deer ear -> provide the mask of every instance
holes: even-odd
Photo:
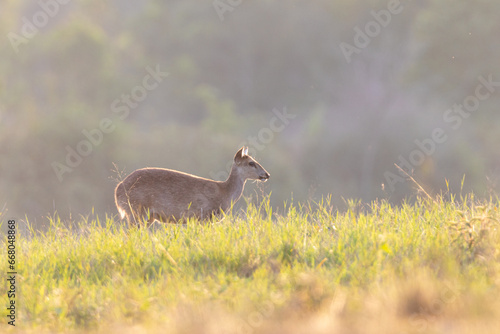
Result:
[[[242,159],[245,155],[244,151],[245,149],[243,146],[242,149],[241,147],[239,151],[238,149],[238,151],[235,155],[234,160],[236,162]]]
[[[244,147],[243,149],[242,156],[247,156],[248,154],[248,147]]]

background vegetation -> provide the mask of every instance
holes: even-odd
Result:
[[[418,148],[413,141],[429,138],[436,127],[444,128],[448,139],[413,170],[417,179],[430,190],[438,193],[448,179],[452,192],[458,189],[465,174],[465,188],[483,196],[498,190],[500,123],[498,90],[486,100],[455,130],[443,121],[445,111],[474,93],[480,75],[500,82],[499,2],[483,0],[471,2],[446,0],[402,1],[403,10],[348,62],[341,49],[341,43],[355,44],[355,28],[365,29],[366,24],[375,20],[371,11],[387,10],[388,1],[246,1],[219,16],[212,1],[71,1],[57,6],[57,11],[15,50],[8,36],[21,35],[27,21],[40,20],[43,2],[3,0],[0,6],[0,206],[10,216],[22,218],[27,214],[35,225],[42,222],[41,216],[57,212],[63,217],[88,215],[94,207],[98,214],[114,213],[113,190],[116,183],[113,163],[126,172],[145,166],[162,166],[222,180],[226,166],[237,149],[251,137],[264,138],[250,149],[273,176],[262,191],[273,193],[272,204],[277,206],[287,199],[317,199],[330,192],[336,205],[341,197],[368,200],[383,198],[397,204],[414,190],[409,182],[398,182],[393,191],[387,184],[386,171],[398,175],[394,165]],[[104,118],[112,119],[114,127],[82,162],[59,180],[51,164],[65,162],[68,146],[74,149],[86,138],[81,131],[97,129]],[[134,91],[151,69],[158,67],[170,74],[126,115],[114,113],[113,102]],[[297,116],[279,131],[269,133],[274,109],[284,111]]]

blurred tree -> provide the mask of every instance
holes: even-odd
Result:
[[[424,83],[428,93],[434,93],[439,92],[440,96],[453,100],[471,93],[477,84],[477,76],[482,75],[495,74],[500,81],[500,64],[497,59],[500,52],[500,42],[491,36],[500,36],[500,22],[497,17],[500,10],[500,1],[478,0],[473,3],[448,0],[428,0],[425,10],[420,11],[415,26],[415,31],[418,60],[415,64],[413,73],[415,80]]]
[[[235,150],[251,136],[258,140],[262,130],[273,128],[273,109],[285,107],[296,116],[284,129],[274,129],[272,138],[256,153],[273,176],[265,188],[273,192],[273,205],[279,205],[293,193],[296,200],[315,198],[327,193],[370,200],[382,196],[397,201],[415,193],[410,183],[399,183],[394,192],[381,189],[385,171],[398,172],[393,165],[416,149],[415,139],[427,138],[437,126],[444,128],[448,137],[420,166],[414,166],[415,176],[430,189],[437,191],[445,186],[445,177],[456,190],[465,173],[471,189],[483,192],[491,189],[486,178],[493,180],[498,173],[498,92],[491,94],[457,131],[443,121],[443,113],[455,103],[460,103],[475,90],[480,75],[500,81],[500,47],[497,41],[499,4],[490,1],[460,2],[427,0],[402,2],[403,10],[382,25],[375,16],[388,9],[389,1],[334,0],[275,2],[260,0],[243,3],[220,19],[211,2],[195,4],[183,1],[90,0],[83,2],[71,2],[16,53],[6,37],[0,41],[0,192],[0,209],[6,201],[12,213],[20,216],[48,214],[57,209],[63,215],[88,213],[94,205],[98,213],[114,212],[112,162],[128,172],[144,166],[163,166],[219,179],[225,175]],[[51,166],[53,161],[64,161],[68,146],[73,147],[86,138],[82,131],[96,129],[104,118],[111,119],[115,127],[80,165],[59,182]],[[143,84],[148,68],[158,67],[170,74],[121,120],[113,111],[112,104]],[[42,7],[36,2],[5,0],[0,5],[0,34],[21,30],[24,15],[29,18]],[[357,33],[378,22],[380,31],[348,61],[340,46],[344,43],[354,44]]]

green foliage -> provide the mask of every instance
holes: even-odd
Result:
[[[218,330],[228,326],[234,330],[243,324],[256,331],[274,323],[293,323],[295,318],[306,324],[322,314],[329,314],[324,326],[333,328],[336,321],[358,329],[374,318],[374,327],[364,327],[363,332],[372,333],[384,323],[391,324],[390,334],[415,329],[415,318],[423,318],[428,329],[441,333],[441,325],[461,317],[464,326],[473,326],[477,321],[491,325],[498,316],[499,272],[500,236],[498,232],[499,202],[491,201],[480,205],[471,198],[460,204],[440,199],[433,201],[420,199],[413,205],[394,206],[383,200],[366,205],[355,201],[349,201],[347,212],[333,210],[330,198],[304,204],[286,204],[279,213],[274,212],[268,198],[256,205],[250,203],[245,211],[225,215],[222,220],[203,224],[192,219],[185,225],[166,224],[147,228],[125,228],[109,217],[104,220],[82,218],[69,228],[56,216],[52,218],[50,227],[44,232],[32,231],[18,236],[19,329],[32,331],[105,330],[116,327],[142,326],[152,329],[164,327],[200,332],[194,327],[199,321]],[[0,257],[5,258],[7,249],[3,240]],[[249,314],[256,314],[262,319],[255,323]],[[3,297],[7,283],[2,281],[0,292]]]

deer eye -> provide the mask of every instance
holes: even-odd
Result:
[[[250,163],[249,161],[249,166],[255,167],[256,166],[254,162],[252,160]]]

